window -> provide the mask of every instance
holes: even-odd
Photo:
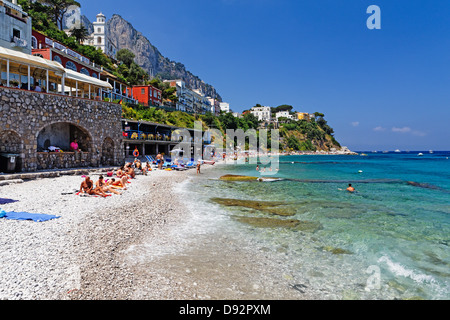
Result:
[[[142,95],[145,94],[145,89],[143,89],[145,88],[141,89],[141,93]]]
[[[19,39],[21,38],[21,34],[20,30],[13,28],[13,37],[17,37]]]
[[[53,57],[53,61],[55,61],[61,64],[62,66],[62,61],[60,57],[56,55]]]
[[[97,78],[98,78],[98,75],[96,73],[92,73],[92,77]]]
[[[100,28],[98,28],[98,33],[101,33],[102,31],[102,29]]]
[[[76,67],[75,63],[71,62],[73,61],[69,61],[67,62],[65,67],[68,69],[75,71],[77,71],[77,67]]]
[[[82,68],[80,71],[80,73],[90,76],[90,75],[89,71],[85,68]]]
[[[100,37],[98,37],[97,42],[98,44],[102,44],[102,38]]]
[[[31,44],[33,49],[38,49],[38,43],[36,37],[32,36],[31,39]]]

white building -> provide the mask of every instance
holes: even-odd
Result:
[[[188,88],[183,80],[165,80],[164,83],[169,83],[170,87],[176,87],[176,94],[178,98],[178,101],[176,105],[176,109],[180,111],[205,114],[206,112],[211,111],[211,104],[207,97],[198,89],[192,90]]]
[[[270,121],[271,119],[271,107],[265,106],[261,107],[253,107],[250,112],[252,114],[260,121]]]
[[[93,23],[94,29],[94,33],[83,43],[86,45],[90,45],[100,49],[108,56],[116,60],[117,49],[115,45],[111,42],[107,31],[106,22],[106,16],[100,12],[97,16],[97,20]]]
[[[222,111],[226,113],[229,113],[230,111],[230,104],[225,102],[221,102],[220,105],[221,112]]]
[[[7,1],[9,0],[0,0],[0,47],[2,47],[28,54],[31,54],[32,49],[31,47],[32,25],[31,17],[29,17],[27,13],[23,11],[21,6],[17,4],[17,0]]]
[[[288,112],[290,111],[281,111],[276,113],[276,119],[278,122],[279,118],[282,118],[293,119],[293,116]]]
[[[193,89],[194,105],[194,112],[197,113],[205,114],[207,112],[211,112],[212,108],[211,104],[208,98],[204,95],[202,91],[198,89]]]
[[[214,98],[208,97],[208,99],[211,105],[211,113],[217,116],[220,115],[221,108],[220,107],[220,101]]]

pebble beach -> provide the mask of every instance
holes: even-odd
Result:
[[[137,300],[224,299],[308,299],[313,298],[291,288],[292,279],[282,272],[274,257],[269,260],[263,254],[248,250],[240,243],[234,243],[232,239],[221,239],[210,243],[206,242],[157,259],[140,259],[135,257],[145,256],[148,246],[162,246],[172,242],[171,231],[191,217],[175,191],[177,186],[196,175],[195,170],[181,172],[153,171],[147,176],[138,175],[121,195],[106,197],[79,197],[75,193],[84,179],[79,175],[33,180],[22,183],[0,186],[0,197],[18,201],[0,206],[5,211],[25,212],[55,215],[60,218],[45,222],[21,221],[0,219],[0,240],[2,244],[0,259],[0,300]],[[101,173],[90,173],[91,179],[95,181]],[[203,166],[202,170],[213,170],[214,166]]]

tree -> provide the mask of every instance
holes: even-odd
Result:
[[[50,11],[51,17],[60,30],[63,30],[63,24],[64,16],[67,12],[70,6],[74,6],[81,7],[80,3],[74,0],[40,0],[39,2],[49,6],[50,7]]]
[[[130,51],[127,49],[121,49],[117,52],[116,56],[117,60],[124,63],[128,68],[130,68],[135,58],[135,54]]]
[[[83,24],[78,28],[74,28],[70,30],[70,36],[75,37],[78,43],[80,44],[89,37],[89,35],[88,31]]]
[[[274,109],[275,113],[285,111],[291,112],[293,108],[293,106],[289,105],[281,105]]]

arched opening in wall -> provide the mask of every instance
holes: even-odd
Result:
[[[48,125],[40,130],[37,136],[37,170],[70,168],[83,167],[87,167],[92,165],[93,153],[93,139],[87,130],[75,124],[64,122],[56,122]],[[71,144],[76,141],[78,147],[77,151],[73,150]]]
[[[104,165],[111,166],[115,164],[115,156],[114,158],[115,153],[114,142],[110,137],[104,139],[102,146],[102,150],[101,161],[102,165]]]
[[[20,136],[16,132],[9,130],[0,131],[0,172],[22,172],[22,160],[21,156],[23,152],[23,142]]]
[[[71,143],[77,140],[78,147],[78,151],[87,152],[93,152],[92,139],[87,130],[71,123],[63,122],[56,122],[45,127],[38,133],[37,140],[37,151],[40,152],[56,152],[54,151],[72,152],[71,147]]]

